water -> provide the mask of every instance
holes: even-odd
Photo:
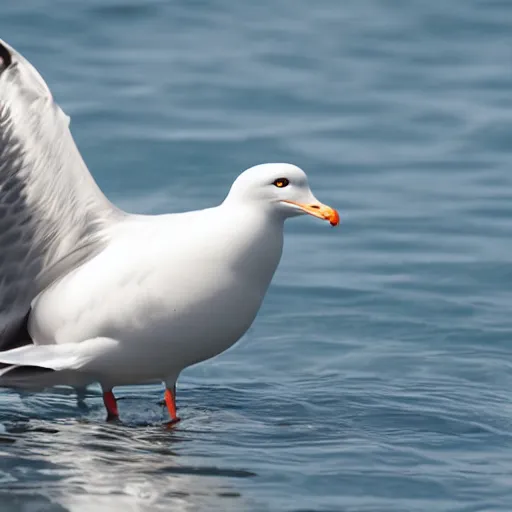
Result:
[[[2,511],[106,511],[203,510],[391,512],[511,511],[512,507],[512,344],[511,293],[512,137],[512,3],[504,0],[458,0],[430,2],[421,0],[284,0],[280,2],[93,0],[86,2],[39,0],[3,0],[0,35],[20,50],[40,69],[65,111],[72,116],[73,133],[94,176],[112,200],[130,211],[155,213],[199,208],[220,202],[238,171],[261,161],[292,161],[307,170],[316,196],[342,211],[343,225],[337,231],[311,218],[289,221],[284,257],[257,321],[239,345],[216,359],[185,371],[177,389],[182,422],[172,433],[163,428],[160,387],[120,388],[123,425],[105,424],[99,389],[92,389],[85,409],[76,408],[74,395],[65,389],[21,398],[9,391],[0,393],[0,507]]]

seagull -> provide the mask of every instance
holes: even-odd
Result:
[[[197,211],[156,215],[131,215],[115,207],[102,193],[89,172],[76,147],[69,128],[69,119],[55,102],[44,79],[22,55],[0,39],[0,387],[36,390],[64,384],[80,390],[93,383],[100,383],[108,421],[120,418],[113,387],[156,382],[165,383],[164,397],[171,424],[179,421],[176,409],[176,381],[184,368],[217,356],[237,342],[253,323],[282,255],[284,220],[306,214],[339,225],[339,212],[319,202],[311,192],[305,172],[295,165],[284,163],[261,164],[247,169],[235,180],[221,205]]]

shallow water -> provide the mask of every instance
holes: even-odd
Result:
[[[160,387],[120,388],[122,425],[105,424],[99,389],[92,389],[85,408],[77,408],[74,395],[66,389],[21,397],[10,391],[0,393],[0,507],[2,511],[204,510],[392,512],[511,511],[512,454],[512,334],[510,275],[512,195],[511,146],[512,120],[512,2],[495,0],[454,0],[447,2],[380,0],[250,2],[94,0],[82,3],[44,0],[3,1],[0,22],[0,36],[22,51],[43,74],[64,110],[71,116],[74,136],[96,180],[113,201],[131,211],[155,213],[200,208],[220,202],[238,172],[261,161],[292,161],[307,170],[315,195],[342,210],[342,227],[335,231],[311,218],[289,221],[283,260],[258,319],[240,344],[216,359],[185,371],[177,389],[182,422],[172,431],[165,430]]]

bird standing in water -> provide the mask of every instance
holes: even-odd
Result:
[[[154,382],[165,382],[165,400],[172,422],[178,421],[175,400],[176,380],[184,368],[217,355],[233,345],[249,328],[256,316],[281,257],[284,220],[307,213],[336,226],[339,222],[338,212],[315,199],[303,170],[286,163],[262,164],[246,170],[235,181],[220,206],[185,213],[149,216],[127,214],[111,204],[98,188],[76,148],[69,130],[69,119],[54,101],[46,84],[34,67],[12,48],[0,40],[0,364],[0,386],[35,389],[64,384],[80,388],[94,382],[100,382],[109,419],[118,418],[118,406],[112,390],[115,386]]]

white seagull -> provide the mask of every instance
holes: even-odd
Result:
[[[150,216],[126,214],[111,204],[96,185],[76,147],[69,129],[69,119],[54,101],[46,83],[32,65],[10,46],[0,40],[0,386],[35,390],[56,385],[69,385],[80,389],[95,381],[101,385],[109,420],[118,418],[117,402],[111,389],[115,386],[164,381],[165,400],[172,422],[178,421],[175,400],[176,381],[182,369],[221,353],[238,341],[254,321],[282,254],[284,220],[307,213],[336,225],[340,220],[337,211],[319,202],[311,192],[305,173],[294,165],[283,163],[263,164],[248,169],[236,179],[224,201],[217,207],[184,213]]]

